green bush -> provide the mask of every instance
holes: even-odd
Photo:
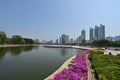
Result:
[[[120,76],[120,56],[105,55],[104,54],[103,55],[104,51],[98,50],[92,50],[90,54],[89,53],[89,57],[91,64],[95,71],[96,72],[97,80],[119,80],[120,78],[119,74]]]

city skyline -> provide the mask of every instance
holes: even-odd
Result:
[[[101,1],[91,0],[92,1],[86,0],[82,1],[78,0],[75,1],[71,0],[62,0],[58,1],[54,0],[48,1],[50,0],[18,0],[20,1],[14,0],[0,0],[0,12],[1,10],[0,17],[0,31],[4,31],[8,36],[8,37],[12,37],[12,35],[21,35],[21,36],[35,39],[39,39],[40,41],[45,40],[54,40],[63,34],[66,34],[71,36],[69,37],[74,39],[80,35],[82,29],[85,29],[86,33],[86,37],[88,41],[89,37],[89,29],[90,27],[94,27],[95,25],[104,24],[106,27],[106,36],[111,36],[115,37],[120,35],[119,29],[120,31],[119,23],[120,19],[119,14],[120,14],[119,5],[120,1],[118,0],[115,1],[111,0],[99,0]],[[100,5],[101,3],[101,6],[97,6]]]
[[[88,42],[87,43],[89,42],[90,43],[94,41],[95,40],[105,40],[114,41],[113,38],[112,38],[109,36],[106,37],[105,33],[106,35],[105,31],[106,33],[105,26],[106,25],[100,24],[99,26],[97,25],[96,24],[94,28],[90,27],[89,30],[89,39],[86,38],[86,30],[84,29],[81,30],[81,34],[76,38],[73,40],[73,38],[69,37],[71,35],[63,34],[58,38],[57,38],[55,43],[58,44],[65,44],[74,43],[72,42],[77,43],[81,43],[86,42],[84,43]],[[115,36],[117,37],[116,40],[120,40],[120,37],[119,36]]]

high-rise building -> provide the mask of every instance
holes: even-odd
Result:
[[[66,35],[64,33],[62,36],[61,34],[60,40],[60,44],[65,44],[65,39]]]
[[[101,24],[100,23],[99,34],[99,39],[105,39],[105,26]]]
[[[59,42],[57,38],[56,40],[56,44],[59,44]]]
[[[69,42],[69,37],[70,36],[66,35],[65,42],[67,45]]]
[[[100,27],[96,26],[95,25],[94,34],[95,40],[98,40],[105,39],[105,26],[101,24],[100,23]]]
[[[96,24],[95,26],[94,31],[94,36],[95,40],[98,40],[99,38],[99,28]]]
[[[62,36],[61,34],[60,40],[60,44],[64,44],[62,45],[69,43],[69,36],[64,34]]]
[[[84,29],[81,31],[81,40],[84,41],[86,40],[86,33]]]
[[[71,38],[70,43],[71,43],[75,42],[73,40],[73,38]]]
[[[93,33],[93,29],[94,28],[90,27],[89,32],[89,40],[91,43],[94,39]]]
[[[77,44],[81,43],[81,36],[80,36],[76,38],[76,42]]]

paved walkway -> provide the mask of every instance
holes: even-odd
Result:
[[[115,55],[120,54],[120,51],[109,50],[105,50],[104,54],[107,54],[112,53],[110,54]]]

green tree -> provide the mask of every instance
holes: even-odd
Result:
[[[7,38],[6,43],[7,44],[11,44],[11,38]]]
[[[25,44],[34,44],[34,41],[33,40],[28,38],[24,38]]]
[[[25,44],[25,40],[19,35],[13,35],[11,40],[12,44]]]
[[[0,34],[0,44],[2,44],[6,43],[7,38],[6,33],[1,31]]]
[[[106,40],[96,40],[91,43],[93,46],[103,47],[110,46],[110,41]]]

